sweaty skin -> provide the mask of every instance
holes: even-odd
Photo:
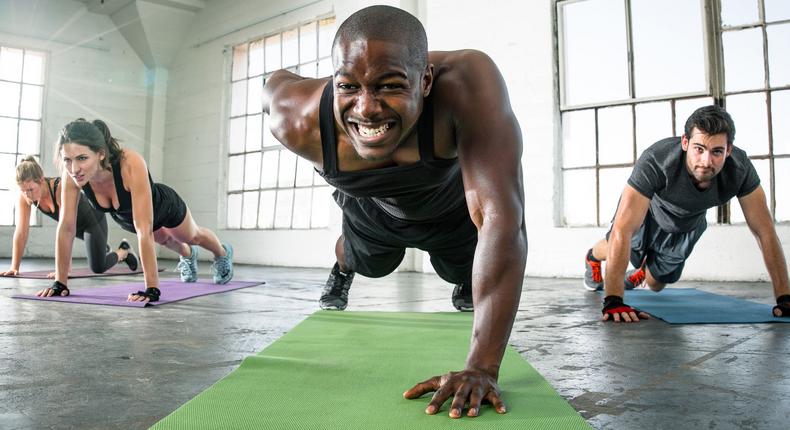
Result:
[[[470,216],[479,231],[472,278],[475,309],[471,344],[464,369],[431,378],[415,385],[403,394],[406,398],[417,398],[428,392],[435,392],[425,412],[433,415],[453,395],[449,416],[457,419],[468,404],[467,416],[478,416],[482,401],[489,401],[500,414],[506,411],[497,383],[500,365],[518,307],[527,253],[521,162],[522,143],[519,125],[511,109],[504,80],[491,59],[484,54],[472,50],[429,53],[429,65],[425,70],[408,63],[408,47],[398,43],[375,40],[353,40],[338,43],[333,52],[334,74],[334,108],[339,170],[359,171],[418,162],[419,154],[415,125],[421,113],[424,97],[432,96],[434,109],[435,157],[449,159],[458,157]],[[321,169],[323,165],[319,124],[319,101],[327,79],[306,79],[286,71],[278,71],[268,79],[264,89],[264,109],[271,117],[271,130],[284,146]]]

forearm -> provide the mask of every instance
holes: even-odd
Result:
[[[484,225],[479,230],[477,247],[475,253],[473,272],[473,286],[474,318],[473,331],[469,354],[465,366],[483,371],[498,379],[499,368],[512,328],[520,298],[527,254],[527,238],[523,222],[521,226],[505,228],[495,225]]]
[[[144,274],[144,279],[146,288],[159,288],[158,268],[155,250],[155,242],[153,234],[150,228],[144,227],[140,228],[136,226],[141,263]]]
[[[68,274],[70,270],[72,246],[75,235],[75,230],[71,228],[66,227],[59,224],[57,232],[56,249],[56,280],[64,284],[67,284],[68,278]]]
[[[14,235],[12,250],[12,254],[11,269],[17,271],[19,270],[21,263],[22,258],[26,244],[27,240],[27,234],[22,232],[16,231]]]
[[[630,245],[630,234],[617,229],[613,229],[608,240],[608,250],[606,262],[606,269],[604,277],[604,282],[605,296],[615,295],[623,298],[625,289],[624,280],[624,276],[629,263]]]
[[[775,297],[790,294],[790,285],[788,281],[788,271],[786,262],[782,248],[777,236],[774,234],[764,236],[759,241],[760,247],[762,251],[764,261],[772,283]]]

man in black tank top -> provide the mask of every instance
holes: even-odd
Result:
[[[334,249],[337,259],[321,301],[321,307],[342,310],[355,272],[373,278],[387,275],[396,269],[408,247],[426,250],[438,275],[455,286],[453,305],[461,309],[474,307],[474,332],[465,368],[415,385],[403,395],[411,399],[436,390],[425,412],[433,415],[452,396],[449,416],[459,418],[468,402],[467,416],[479,415],[482,399],[487,399],[498,413],[506,412],[497,384],[499,368],[519,303],[527,251],[521,169],[522,142],[519,125],[511,109],[504,80],[492,60],[478,51],[428,52],[425,31],[417,19],[402,10],[386,6],[373,6],[354,13],[339,27],[332,49],[334,73],[330,79],[306,79],[281,69],[267,80],[264,90],[264,111],[270,115],[271,131],[286,148],[312,162],[327,182],[337,189],[334,196],[343,213],[343,232]]]

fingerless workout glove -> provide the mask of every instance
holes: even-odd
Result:
[[[622,297],[614,295],[610,295],[605,297],[603,304],[602,314],[609,314],[611,315],[623,313],[637,312],[637,310],[625,304]]]
[[[781,295],[776,300],[777,304],[772,310],[774,311],[778,309],[781,313],[780,317],[790,317],[790,295]]]

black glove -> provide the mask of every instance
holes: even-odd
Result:
[[[50,288],[53,292],[52,296],[61,296],[63,291],[66,291],[68,296],[68,294],[69,290],[67,286],[59,281],[55,280]]]
[[[640,312],[639,310],[631,307],[623,302],[623,298],[619,296],[614,295],[610,295],[605,297],[603,304],[602,314],[606,315],[607,314],[613,315],[623,313],[623,312],[628,313],[632,312],[636,313]]]
[[[790,295],[783,295],[776,298],[777,305],[773,307],[774,316],[777,309],[781,312],[779,316],[782,317],[790,317]]]

